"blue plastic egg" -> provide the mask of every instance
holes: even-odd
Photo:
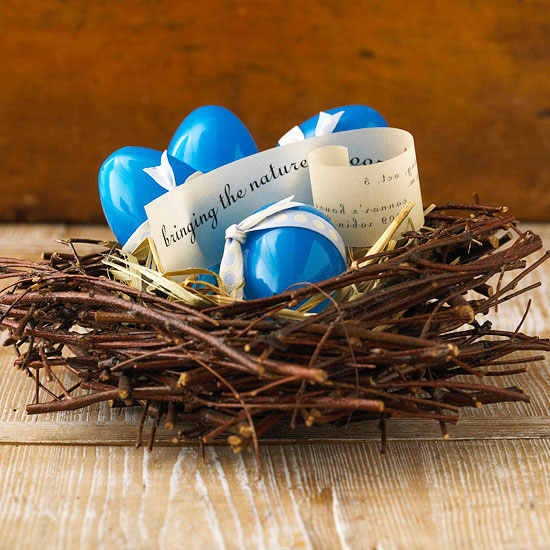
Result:
[[[175,133],[168,147],[168,153],[174,157],[191,166],[198,171],[207,172],[247,156],[257,153],[258,149],[249,131],[237,116],[224,107],[210,105],[200,107],[191,112],[183,121]]]
[[[99,192],[102,205],[108,223],[120,244],[124,245],[134,232],[147,218],[144,208],[147,204],[168,191],[161,186],[149,175],[142,169],[161,165],[162,152],[146,148],[128,146],[120,149],[111,154],[104,162],[99,172]],[[178,185],[184,182],[195,170],[177,159],[167,156],[172,168]]]
[[[333,132],[340,132],[350,130],[374,127],[387,127],[388,125],[384,118],[375,110],[370,107],[363,105],[348,105],[334,108],[324,111],[329,114],[335,114],[341,111],[344,111],[337,124]],[[319,113],[299,125],[300,128],[304,134],[305,138],[315,137],[315,131],[319,115]]]
[[[337,275],[345,271],[346,267],[345,261],[335,244],[326,236],[306,228],[294,227],[280,227],[262,230],[250,231],[245,242],[242,246],[244,267],[244,297],[249,300],[267,297],[283,292],[292,285],[302,282],[316,283]],[[321,217],[331,224],[330,220],[314,207],[306,205],[301,205],[284,212],[290,212],[295,210],[311,212]]]

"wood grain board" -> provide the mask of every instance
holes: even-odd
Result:
[[[274,146],[287,130],[323,109],[354,103],[369,104],[383,114],[391,125],[411,131],[414,135],[425,202],[469,201],[476,190],[484,203],[507,204],[523,219],[550,219],[549,155],[550,95],[550,40],[546,0],[496,0],[489,2],[443,0],[309,1],[234,0],[101,2],[50,0],[1,0],[0,71],[4,76],[0,90],[0,164],[4,171],[0,183],[0,220],[37,221],[103,221],[97,194],[96,176],[102,161],[113,151],[128,144],[164,149],[184,116],[201,104],[221,104],[236,112],[250,129],[261,150]]]
[[[2,517],[0,532],[4,549],[34,548],[207,549],[373,549],[487,548],[496,549],[547,548],[550,537],[550,440],[444,442],[413,441],[394,443],[389,457],[381,460],[376,442],[364,442],[351,445],[271,446],[262,448],[264,475],[260,482],[255,481],[254,461],[250,455],[236,456],[228,449],[208,449],[206,465],[198,463],[195,449],[158,448],[151,453],[126,447],[60,446],[39,447],[26,445],[3,447],[0,461],[2,472],[0,498]]]
[[[381,459],[375,425],[355,426],[348,430],[272,431],[261,452],[264,477],[257,482],[252,454],[235,455],[224,446],[209,447],[202,465],[195,446],[173,446],[169,432],[160,431],[161,444],[150,453],[132,448],[138,417],[136,410],[115,411],[103,406],[36,417],[26,416],[23,406],[32,399],[32,384],[13,369],[11,351],[0,347],[0,541],[3,549],[116,548],[134,550],[190,548],[203,549],[426,549],[550,549],[550,360],[531,364],[530,372],[514,379],[532,396],[531,404],[498,405],[467,411],[448,441],[442,441],[436,425],[392,419],[389,425],[390,453]],[[111,237],[104,226],[26,225],[0,225],[0,254],[37,259],[43,250],[54,248],[53,240],[69,236]],[[540,279],[544,286],[531,294],[532,306],[523,330],[550,337],[550,265],[525,280],[525,286]],[[502,328],[514,330],[528,302],[524,297],[502,306],[498,322]],[[550,246],[550,224],[535,224],[531,226]],[[509,386],[513,380],[504,378],[497,383]]]

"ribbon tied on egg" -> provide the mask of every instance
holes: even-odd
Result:
[[[340,235],[325,218],[311,211],[296,210],[304,205],[295,201],[292,195],[267,207],[247,217],[239,223],[229,226],[225,233],[225,246],[220,268],[220,278],[226,292],[237,299],[243,299],[245,283],[243,249],[249,233],[268,229],[294,227],[312,231],[325,237],[336,247],[345,266],[345,245]]]

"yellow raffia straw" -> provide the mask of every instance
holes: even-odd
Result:
[[[213,275],[220,284],[221,282],[217,274],[207,269],[193,268],[163,274],[156,270],[139,264],[136,257],[119,251],[123,256],[108,255],[102,262],[109,268],[110,274],[117,280],[139,290],[151,293],[157,289],[169,297],[195,307],[205,307],[211,305],[226,305],[236,302],[235,298],[228,295],[223,288],[204,281],[190,280],[197,275]],[[289,319],[301,320],[309,315],[306,313],[283,308],[273,316]],[[184,282],[177,282],[169,277],[185,277]],[[206,294],[207,290],[214,294]]]
[[[392,239],[394,234],[409,215],[415,204],[414,202],[410,201],[407,204],[390,224],[384,232],[369,250],[365,256],[366,257],[371,256],[383,251]],[[352,268],[359,268],[370,264],[375,260],[371,259],[370,260],[366,260],[360,263],[355,262],[352,264]]]
[[[156,270],[150,269],[137,263],[134,257],[131,261],[128,254],[126,257],[122,258],[114,256],[108,256],[102,261],[105,265],[111,268],[110,273],[117,279],[128,284],[139,275],[139,289],[150,293],[154,289],[161,290],[173,299],[180,300],[190,305],[197,306],[204,305],[205,301],[203,296],[197,293],[192,293],[176,282],[164,276]]]
[[[364,257],[367,258],[388,249],[389,243],[396,242],[393,238],[395,233],[402,223],[406,220],[415,204],[414,202],[409,201],[384,232],[374,244],[367,252]],[[356,291],[354,295],[349,300],[353,300],[361,296],[365,293],[370,291],[379,284],[379,280],[373,280],[355,285]],[[371,264],[378,260],[370,258],[359,263],[356,259],[351,266],[352,269],[357,269]]]

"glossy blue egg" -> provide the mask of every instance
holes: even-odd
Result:
[[[346,268],[346,263],[336,246],[325,236],[309,229],[297,227],[282,227],[248,232],[246,242],[242,245],[244,265],[244,297],[249,300],[267,297],[283,292],[292,285],[302,282],[316,283],[342,273]],[[324,218],[327,222],[331,223],[329,219],[313,206],[303,205],[288,210],[299,210],[314,213]]]
[[[350,105],[334,108],[323,111],[330,114],[335,114],[341,111],[344,111],[333,132],[340,132],[350,130],[374,127],[387,127],[388,125],[384,118],[375,110],[370,107],[363,105]],[[319,115],[319,113],[299,125],[306,138],[315,137],[315,131]]]
[[[142,169],[161,165],[162,152],[146,148],[128,146],[120,149],[111,154],[104,162],[99,172],[99,192],[102,205],[108,223],[120,244],[124,245],[134,232],[147,218],[144,208],[147,204],[168,191],[161,186],[149,175]],[[196,170],[169,155],[168,159],[172,168],[178,185],[184,182]]]
[[[168,147],[168,153],[198,171],[207,172],[247,156],[257,153],[258,149],[249,131],[237,116],[224,107],[210,105],[200,107],[191,112],[183,121],[175,133]]]

